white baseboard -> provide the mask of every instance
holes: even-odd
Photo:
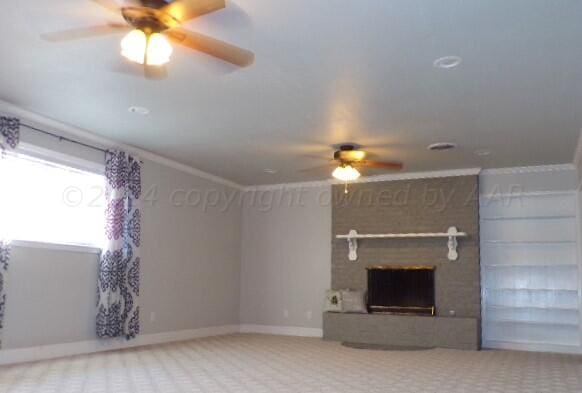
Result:
[[[160,333],[141,335],[135,339],[129,341],[124,339],[95,340],[49,345],[27,348],[0,350],[0,365],[13,364],[34,361],[51,359],[68,356],[122,349],[148,345],[188,340],[197,338],[239,333],[239,325],[225,325],[227,326],[212,327]]]
[[[316,337],[320,338],[323,337],[323,330],[316,328],[294,327],[279,326],[259,325],[252,325],[244,324],[240,326],[240,333],[257,333],[261,334],[282,335],[292,336],[307,337]]]
[[[25,348],[0,350],[0,366],[35,361],[53,359],[62,357],[108,351],[157,344],[182,341],[205,337],[242,333],[251,333],[308,337],[323,337],[322,329],[297,327],[293,327],[258,325],[226,325],[222,326],[140,335],[136,339],[128,341],[124,339],[94,340],[40,346]]]

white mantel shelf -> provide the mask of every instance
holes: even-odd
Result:
[[[354,229],[350,230],[348,234],[342,235],[336,235],[336,239],[345,239],[348,241],[349,249],[349,254],[348,256],[350,261],[356,261],[357,257],[358,239],[394,239],[417,238],[444,238],[448,239],[448,247],[449,251],[448,256],[449,260],[454,261],[458,259],[458,254],[457,249],[458,243],[457,238],[464,238],[468,237],[468,234],[464,232],[459,232],[456,227],[450,227],[447,232],[425,233],[400,233],[378,234],[360,234]]]

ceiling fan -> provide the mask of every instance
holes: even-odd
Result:
[[[330,166],[336,166],[332,173],[333,177],[346,183],[346,194],[347,192],[347,183],[358,179],[361,175],[359,170],[367,168],[380,169],[395,171],[403,170],[403,163],[392,161],[378,161],[368,159],[369,153],[359,149],[356,145],[350,144],[339,145],[339,150],[334,152],[333,158],[329,164],[325,165],[326,168]],[[321,167],[305,169],[304,171],[321,168]]]
[[[399,162],[381,161],[370,160],[365,158],[369,155],[366,151],[357,149],[355,145],[347,145],[340,145],[340,149],[334,152],[334,160],[338,164],[337,168],[333,171],[332,176],[339,180],[346,181],[352,181],[358,179],[361,175],[357,168],[373,168],[389,170],[400,170],[403,168],[403,164]]]
[[[182,46],[205,53],[209,55],[240,67],[246,67],[254,62],[254,54],[249,51],[205,35],[184,29],[180,27],[185,21],[225,8],[225,0],[132,0],[132,5],[121,6],[114,0],[91,0],[99,5],[123,17],[126,23],[120,23],[112,22],[101,25],[49,33],[41,35],[44,39],[54,42],[70,41],[123,32],[129,32],[121,42],[121,54],[130,61],[143,65],[146,77],[156,78],[165,74],[164,64],[169,62],[173,50],[169,41]]]

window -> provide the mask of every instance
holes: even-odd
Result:
[[[100,247],[104,244],[105,208],[105,178],[103,174],[98,174],[43,160],[26,155],[9,153],[0,162],[0,237],[12,240],[20,240],[47,243]]]

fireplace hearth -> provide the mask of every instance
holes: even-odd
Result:
[[[368,277],[368,309],[370,313],[409,314],[431,316],[435,316],[435,305],[434,266],[403,266],[384,265],[367,267]]]

